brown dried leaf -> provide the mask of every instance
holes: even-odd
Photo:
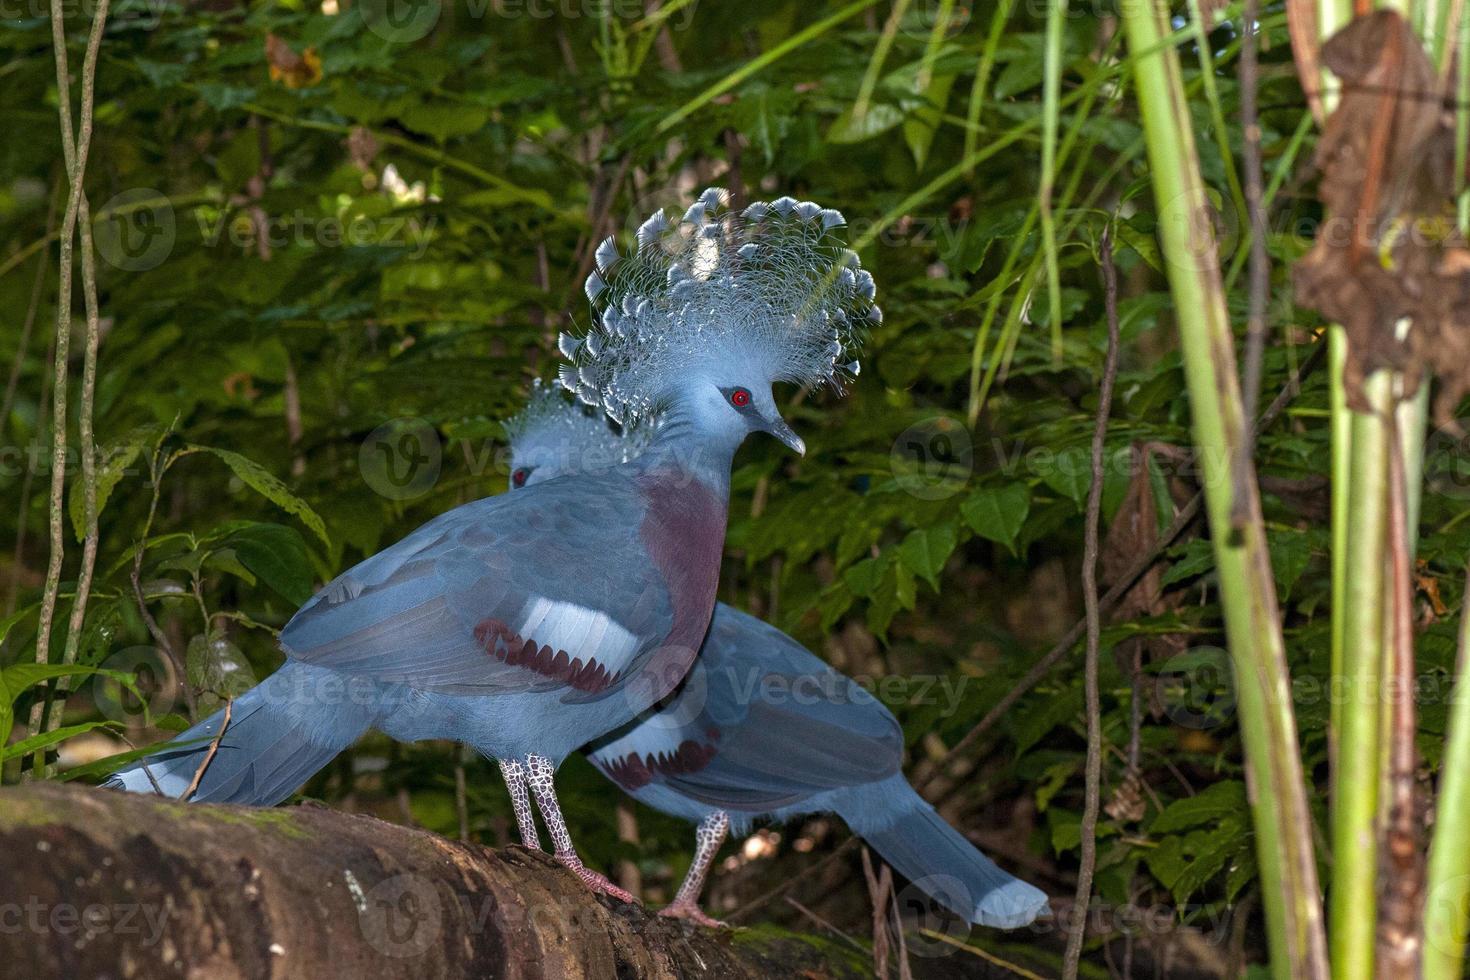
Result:
[[[1470,251],[1453,225],[1454,133],[1431,62],[1411,28],[1396,12],[1381,10],[1356,19],[1323,47],[1323,60],[1344,82],[1344,98],[1329,120],[1315,158],[1322,175],[1319,194],[1329,213],[1312,249],[1295,267],[1296,300],[1344,326],[1349,344],[1343,380],[1351,406],[1365,409],[1361,383],[1368,374],[1384,368],[1403,372],[1407,394],[1415,391],[1427,371],[1442,382],[1434,407],[1438,420],[1449,427],[1453,408],[1470,388]]]
[[[314,47],[309,47],[299,55],[286,42],[276,35],[268,33],[265,42],[265,51],[271,80],[282,82],[286,87],[294,89],[309,87],[320,82],[323,77],[322,62]]]
[[[1100,580],[1105,583],[1117,581],[1136,562],[1153,553],[1158,544],[1158,521],[1155,498],[1149,467],[1150,456],[1166,448],[1155,444],[1136,443],[1131,448],[1129,485],[1105,536],[1099,556]],[[1161,615],[1180,607],[1183,593],[1165,594],[1162,585],[1163,568],[1155,563],[1121,598],[1108,617],[1114,623]],[[1136,645],[1142,645],[1146,663],[1165,659],[1183,649],[1180,638],[1169,636],[1149,636],[1122,641],[1113,650],[1121,670],[1128,672]]]
[[[1142,820],[1146,814],[1146,803],[1143,795],[1141,776],[1136,770],[1130,770],[1115,791],[1112,797],[1104,807],[1104,812],[1115,821],[1135,823]]]

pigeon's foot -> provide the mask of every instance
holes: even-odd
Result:
[[[712,917],[703,912],[696,901],[690,900],[677,900],[658,912],[659,916],[686,920],[707,928],[729,928],[728,924]]]
[[[575,874],[595,893],[605,894],[619,901],[630,904],[639,904],[636,898],[629,892],[613,884],[607,877],[588,868],[574,855],[557,855],[556,860]]]

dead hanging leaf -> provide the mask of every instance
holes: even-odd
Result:
[[[1111,798],[1103,807],[1105,813],[1115,821],[1136,823],[1142,820],[1146,814],[1146,802],[1143,795],[1142,780],[1140,773],[1134,769],[1130,769],[1118,786]]]
[[[1407,394],[1414,392],[1427,371],[1442,381],[1434,412],[1441,423],[1450,427],[1453,408],[1470,388],[1470,251],[1454,224],[1454,127],[1430,59],[1409,25],[1394,11],[1381,10],[1354,20],[1322,47],[1323,62],[1343,81],[1343,98],[1328,122],[1314,159],[1322,175],[1319,194],[1328,214],[1311,250],[1295,267],[1296,300],[1344,326],[1349,343],[1343,381],[1352,407],[1367,408],[1361,386],[1366,375],[1384,368],[1403,372]]]
[[[1174,448],[1152,443],[1135,443],[1130,450],[1130,480],[1123,499],[1107,531],[1100,553],[1100,578],[1105,583],[1117,581],[1135,563],[1153,552],[1158,542],[1158,513],[1149,460],[1156,454],[1174,455]],[[1162,615],[1180,608],[1183,596],[1181,591],[1166,595],[1162,587],[1163,568],[1156,562],[1120,599],[1109,615],[1109,621],[1115,623]],[[1135,649],[1141,648],[1143,662],[1150,663],[1166,659],[1184,649],[1184,637],[1172,635],[1152,635],[1125,640],[1114,647],[1114,655],[1125,675],[1130,671]]]
[[[289,44],[274,34],[267,33],[265,51],[271,80],[282,82],[286,87],[294,89],[309,87],[319,83],[323,77],[322,62],[313,46],[299,54],[292,49]]]

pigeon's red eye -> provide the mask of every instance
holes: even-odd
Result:
[[[732,405],[738,408],[742,408],[748,406],[751,401],[751,396],[748,390],[741,388],[736,388],[731,392],[729,397]]]
[[[512,475],[512,482],[515,487],[519,488],[525,485],[528,475],[528,469],[522,468],[514,471]]]

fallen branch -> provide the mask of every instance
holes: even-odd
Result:
[[[12,977],[157,976],[446,978],[543,976],[561,978],[680,977],[759,978],[806,975],[841,980],[871,975],[869,956],[838,940],[765,928],[739,931],[697,929],[595,896],[547,854],[516,847],[493,851],[369,817],[312,806],[266,809],[196,804],[50,782],[37,782],[0,791],[0,875],[7,883],[7,926],[0,930],[0,960]]]

